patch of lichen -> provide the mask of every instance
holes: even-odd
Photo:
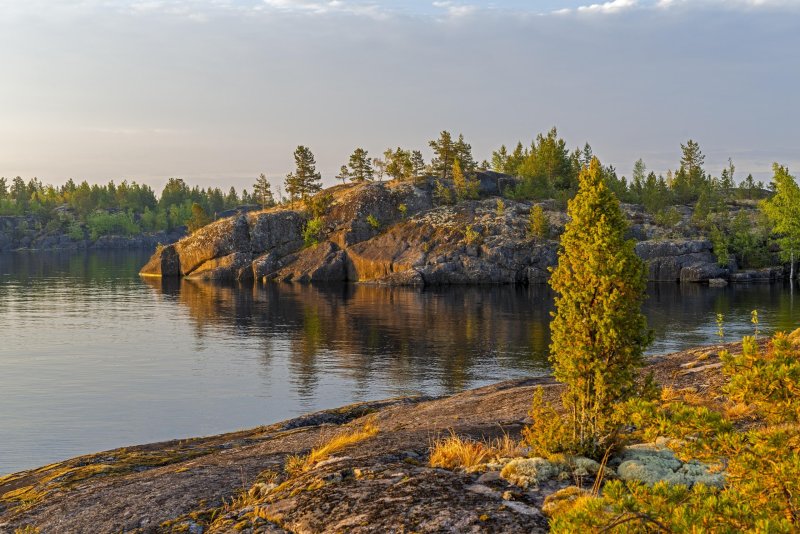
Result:
[[[180,447],[171,449],[122,449],[78,458],[42,467],[35,470],[5,476],[0,481],[0,506],[14,512],[26,510],[45,499],[51,493],[67,491],[84,481],[96,477],[118,476],[185,461],[213,452],[214,448],[187,448]]]
[[[171,533],[189,532],[191,524],[205,526],[210,525],[218,514],[221,509],[220,507],[205,507],[205,503],[201,503],[197,509],[173,519],[168,520],[161,523],[158,528],[158,532]]]

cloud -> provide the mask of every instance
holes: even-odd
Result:
[[[636,7],[638,4],[638,0],[613,0],[600,4],[595,4],[580,6],[576,8],[576,11],[590,13],[607,13],[611,14],[616,13]]]
[[[445,10],[449,18],[456,18],[470,15],[476,12],[479,8],[473,5],[459,4],[449,1],[435,1],[432,5],[436,8]]]
[[[379,19],[384,18],[388,15],[388,11],[375,3],[350,2],[341,0],[327,0],[323,1],[313,0],[263,0],[263,3],[267,8],[287,12],[296,12],[320,15],[332,13],[341,13],[359,16],[365,16]]]

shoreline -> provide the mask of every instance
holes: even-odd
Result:
[[[442,397],[403,397],[355,404],[308,414],[273,424],[235,432],[132,446],[80,456],[61,462],[0,477],[0,532],[11,532],[24,525],[35,525],[43,531],[84,531],[173,532],[166,525],[203,523],[186,518],[203,510],[217,510],[271,473],[282,472],[287,456],[306,453],[334,433],[358,427],[372,420],[380,429],[378,435],[347,451],[338,461],[322,462],[308,476],[337,478],[343,470],[375,473],[368,486],[383,487],[399,473],[413,481],[416,490],[403,497],[426,509],[420,522],[434,521],[437,507],[445,507],[452,518],[481,506],[465,488],[476,482],[471,475],[426,467],[430,441],[451,431],[476,438],[518,434],[525,423],[534,386],[543,385],[547,397],[557,398],[559,387],[550,376],[506,381]],[[305,474],[295,482],[303,486],[281,506],[292,506],[286,516],[309,526],[298,531],[317,532],[330,517],[313,512],[336,502],[341,509],[343,525],[360,514],[376,515],[371,524],[390,530],[408,522],[400,516],[383,516],[370,497],[374,487],[362,496],[351,488],[344,493],[307,490],[309,482]],[[713,345],[649,357],[644,371],[653,371],[661,385],[695,388],[700,394],[711,394],[722,383],[716,353],[723,348],[736,351],[741,342],[722,345]],[[541,516],[509,512],[497,515],[494,528],[526,528],[533,531],[543,528]],[[332,492],[337,486],[328,481]],[[535,499],[528,506],[535,509]]]

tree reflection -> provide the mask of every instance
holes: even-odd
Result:
[[[291,383],[301,398],[313,397],[320,381],[332,376],[358,391],[365,391],[376,381],[383,381],[400,391],[429,387],[447,393],[506,376],[546,373],[550,315],[553,297],[547,286],[517,287],[456,287],[427,290],[359,285],[318,286],[293,284],[227,285],[187,280],[177,281],[144,279],[157,292],[182,304],[194,322],[198,338],[218,332],[263,340],[265,372],[278,353],[286,359]],[[724,313],[726,338],[729,342],[749,333],[749,311],[758,307],[767,330],[797,328],[797,316],[789,290],[781,285],[758,285],[715,288],[691,284],[659,284],[650,286],[645,311],[657,339],[650,352],[667,352],[716,341],[715,314]]]

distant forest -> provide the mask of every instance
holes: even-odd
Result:
[[[316,216],[320,210],[314,195],[323,188],[312,151],[300,145],[294,153],[296,169],[286,176],[276,203],[269,180],[262,174],[256,179],[251,192],[191,187],[181,178],[171,178],[158,196],[149,186],[127,181],[102,185],[70,180],[63,186],[46,185],[37,179],[0,178],[0,215],[32,216],[45,232],[63,232],[77,239],[113,234],[124,235],[169,230],[186,224],[191,232],[230,210],[246,205],[270,206],[299,201]],[[677,206],[692,205],[692,223],[713,241],[722,265],[732,253],[754,267],[767,264],[775,239],[785,238],[785,230],[774,236],[778,220],[765,209],[749,214],[729,208],[733,204],[752,204],[775,195],[778,183],[797,186],[785,167],[774,164],[775,177],[768,185],[754,180],[751,174],[737,181],[732,160],[716,176],[705,168],[705,157],[697,143],[691,140],[680,146],[680,158],[674,169],[660,175],[648,170],[643,160],[636,160],[631,177],[619,176],[612,165],[601,165],[604,179],[622,202],[641,205],[661,225],[669,227],[681,219]],[[395,180],[433,183],[435,199],[442,204],[478,198],[476,172],[489,170],[517,177],[516,185],[503,191],[503,198],[524,201],[554,199],[562,207],[577,191],[579,171],[595,157],[590,145],[570,150],[554,128],[525,145],[521,142],[493,151],[490,158],[477,163],[463,135],[455,137],[446,131],[427,143],[434,155],[427,163],[419,150],[388,149],[378,157],[372,157],[362,148],[356,148],[342,166],[336,179],[346,182]]]

